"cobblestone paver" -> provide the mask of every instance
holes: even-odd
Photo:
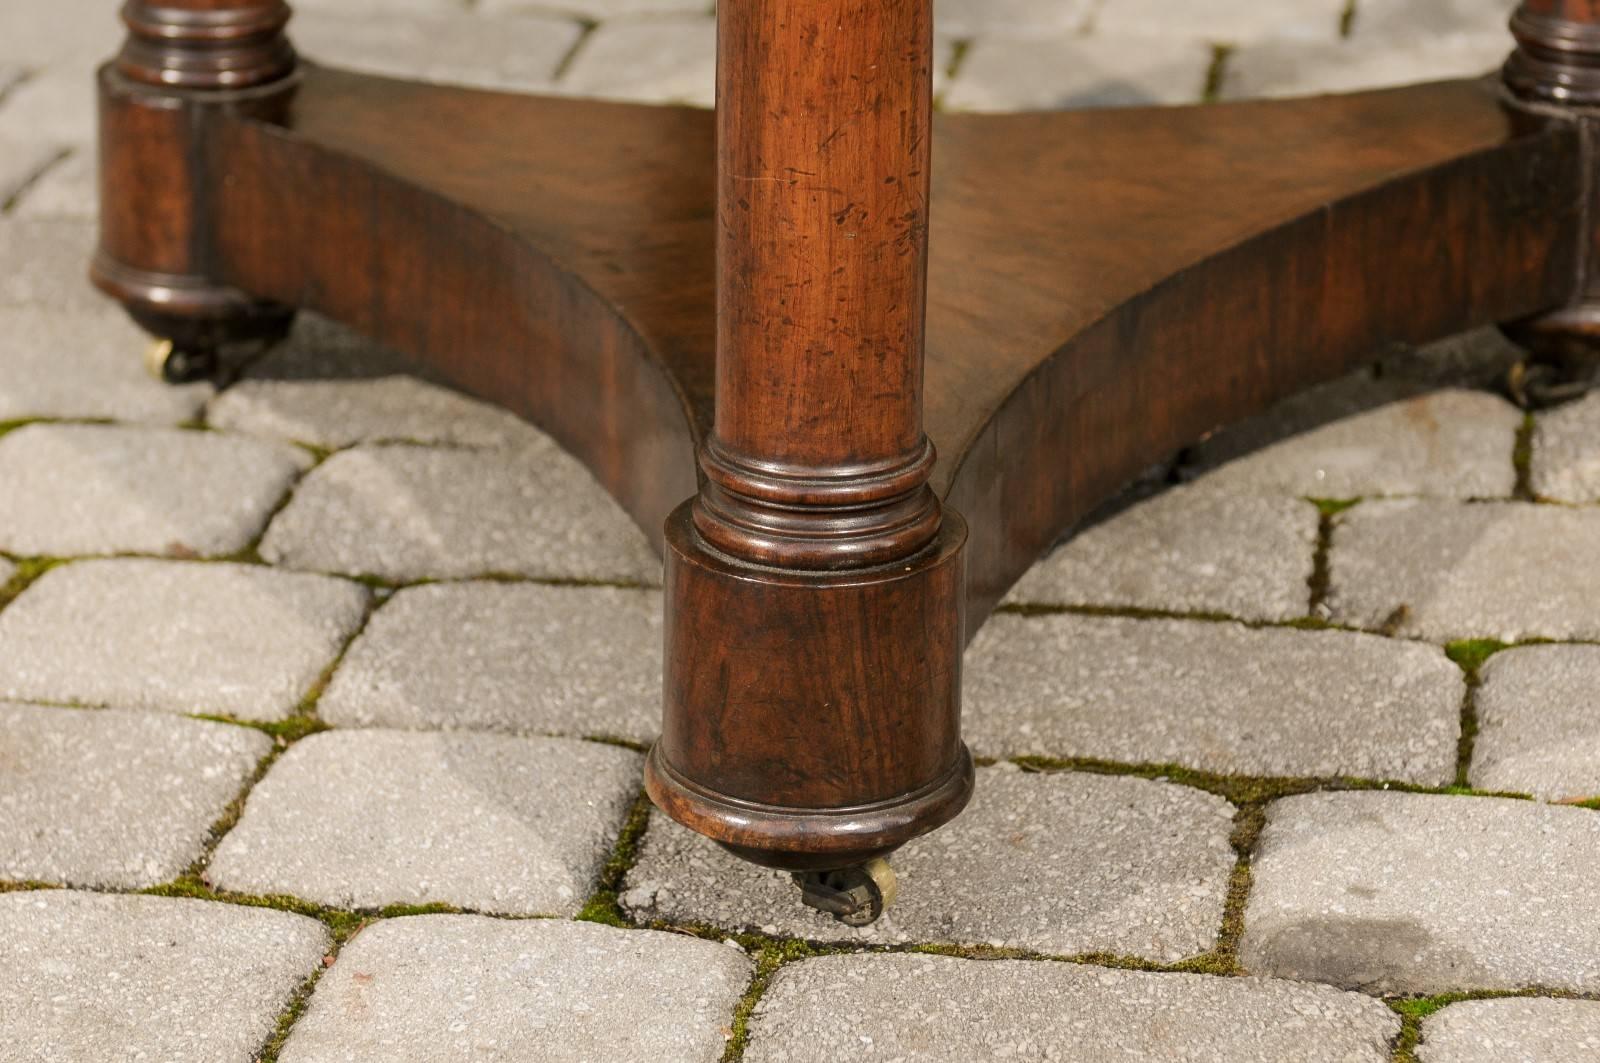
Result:
[[[478,582],[403,589],[378,611],[348,653],[319,705],[322,718],[338,726],[375,726],[414,729],[470,729],[575,735],[605,735],[646,742],[659,732],[662,664],[662,603],[659,591],[596,587],[554,587]]]
[[[358,1061],[1000,1059],[1406,1062],[1399,1017],[1380,996],[1499,989],[1600,993],[1594,868],[1600,865],[1600,729],[1600,606],[1600,399],[1525,418],[1497,393],[1518,353],[1491,327],[1418,350],[1374,350],[1367,366],[1200,440],[1145,476],[1123,510],[1079,531],[1022,580],[967,655],[965,732],[986,765],[967,814],[895,855],[902,900],[874,929],[853,931],[801,907],[787,875],[755,869],[658,815],[635,820],[640,754],[580,737],[648,742],[659,728],[661,572],[647,537],[550,438],[505,412],[461,396],[399,354],[309,312],[268,352],[229,351],[217,383],[168,388],[142,375],[143,335],[83,278],[96,236],[93,70],[123,33],[105,0],[5,0],[0,7],[0,1036],[3,1060]],[[1491,71],[1506,54],[1511,0],[938,0],[934,92],[946,111],[1171,103],[1324,92]],[[651,102],[711,102],[715,56],[712,0],[302,0],[290,32],[308,57],[401,76]],[[1518,998],[1451,1003],[1421,1021],[1417,1063],[1523,1063],[1600,1058],[1595,1001]],[[43,881],[108,892],[149,887],[209,900],[29,889]],[[385,906],[437,904],[484,914],[399,916]],[[301,1014],[290,999],[334,955]],[[1458,794],[1456,781],[1537,801]],[[1136,962],[1223,975],[1118,970]]]
[[[500,920],[448,915],[396,919],[363,931],[349,944],[318,987],[280,1057],[282,1063],[317,1063],[346,1059],[410,1063],[532,1060],[567,1063],[591,1061],[713,1063],[721,1058],[735,1005],[753,970],[750,961],[733,947],[671,934],[621,930],[586,923]]]
[[[1515,989],[1533,986],[1589,991],[1600,989],[1600,912],[1592,903],[1594,869],[1600,859],[1600,817],[1589,810],[1502,799],[1373,792],[1298,795],[1273,804],[1253,863],[1254,885],[1249,901],[1240,959],[1252,973],[1312,980],[1374,992],[1440,992],[1450,989]]]
[[[396,904],[444,904],[501,914],[575,914],[584,902],[638,791],[639,757],[633,752],[593,743],[490,735],[433,735],[362,731],[314,735],[291,748],[253,790],[237,827],[223,840],[207,870],[207,879],[221,888],[254,894],[290,894],[342,907],[375,908]]]
[[[1399,1029],[1399,1017],[1375,1000],[1325,987],[1255,979],[1221,979],[1009,961],[978,963],[934,956],[858,955],[815,958],[781,969],[755,1010],[747,1063],[793,1063],[858,1057],[953,1062],[980,1059],[1098,1060],[1108,1063],[1143,1063],[1150,1060],[1227,1060],[1231,1063],[1382,1063],[1390,1059],[1389,1042]]]
[[[910,843],[894,860],[904,897],[875,925],[858,931],[796,906],[796,888],[786,874],[749,868],[704,839],[656,815],[621,899],[637,918],[755,928],[813,939],[878,942],[945,942],[1016,947],[1052,954],[1113,953],[1169,962],[1207,951],[1215,943],[1234,855],[1228,842],[1234,809],[1226,801],[1201,791],[1140,779],[1078,773],[1030,774],[1008,765],[980,769],[977,793],[967,811],[947,828]]]
[[[485,88],[533,90],[550,87],[552,73],[584,33],[578,21],[523,12],[516,18],[492,21],[474,17],[461,6],[430,12],[409,13],[403,18],[379,17],[331,4],[323,10],[309,11],[294,21],[295,42],[300,51],[319,62],[367,72]]]
[[[0,437],[0,492],[9,502],[0,512],[0,548],[17,555],[67,556],[136,552],[188,558],[232,554],[245,548],[262,532],[269,516],[313,458],[304,450],[283,444],[218,433],[114,426],[37,424],[25,426]]]
[[[1432,784],[1447,783],[1454,775],[1463,684],[1461,672],[1439,649],[1346,632],[1246,628],[1239,624],[1072,616],[1025,617],[1000,614],[990,619],[967,652],[963,729],[978,754],[1079,756],[1135,763],[1175,763],[1208,771],[1272,776],[1349,775]]]
[[[1394,500],[1365,503],[1339,516],[1330,557],[1329,605],[1335,621],[1433,640],[1489,638],[1510,642],[1528,638],[1600,639],[1600,570],[1589,562],[1600,549],[1600,510],[1508,503],[1466,505],[1442,500]]]
[[[212,389],[208,383],[170,387],[153,380],[142,368],[138,354],[147,339],[119,310],[104,306],[89,314],[34,307],[4,309],[0,338],[0,422],[39,418],[115,419],[120,421],[171,425],[190,421],[197,417]]]
[[[15,213],[21,217],[92,219],[97,216],[99,195],[97,159],[88,145],[76,145],[58,150],[48,166],[36,173],[34,180],[16,200]]]
[[[480,447],[501,447],[532,442],[537,438],[525,422],[504,411],[407,376],[392,376],[372,380],[330,381],[247,380],[221,394],[208,408],[208,422],[213,427],[295,441],[336,450],[359,443],[402,442]]]
[[[688,19],[658,19],[616,22],[601,26],[584,42],[560,88],[574,94],[643,101],[681,103],[711,106],[715,97],[715,24],[704,17]]]
[[[85,281],[85,263],[89,261],[95,246],[95,224],[85,220],[14,218],[0,217],[0,308],[9,316],[13,307],[31,311],[46,310],[66,311],[93,316],[109,314],[104,298]],[[138,347],[128,352],[137,365]]]
[[[0,614],[0,698],[69,702],[191,714],[222,714],[257,720],[280,720],[294,711],[363,620],[369,594],[360,585],[327,577],[273,571],[254,566],[139,560],[103,560],[63,565],[44,574]]]
[[[1536,418],[1531,455],[1530,479],[1533,492],[1539,497],[1567,503],[1582,504],[1600,501],[1600,392],[1563,407],[1542,413]]]
[[[1247,620],[1287,620],[1307,614],[1318,529],[1318,512],[1310,503],[1291,497],[1251,496],[1190,487],[1166,491],[1076,535],[1031,569],[1008,594],[1008,602],[1039,605],[1128,607],[1176,612],[1216,611]]]
[[[1223,465],[1204,479],[1209,486],[1328,499],[1348,499],[1377,495],[1426,495],[1458,498],[1509,497],[1515,486],[1514,448],[1523,415],[1502,398],[1480,392],[1445,390],[1408,398],[1329,423]]]
[[[1486,790],[1524,792],[1555,801],[1582,801],[1600,798],[1600,669],[1600,646],[1551,645],[1514,648],[1493,656],[1482,669],[1483,684],[1476,699],[1479,732],[1473,746],[1471,784]]]
[[[1213,53],[1204,41],[1176,36],[1085,36],[1076,30],[1046,36],[1032,35],[1016,39],[989,38],[977,40],[963,58],[960,75],[944,98],[951,110],[1002,111],[1072,107],[1195,103],[1203,96]]]
[[[1600,1003],[1590,1001],[1528,998],[1461,1002],[1447,1007],[1424,1020],[1417,1056],[1420,1063],[1560,1063],[1600,1057]]]
[[[109,1060],[204,1060],[208,1063],[251,1063],[274,1029],[280,1011],[321,960],[328,941],[326,930],[314,919],[279,911],[154,896],[108,896],[53,890],[0,894],[0,1049],[8,1059],[57,1063],[102,1063]]]
[[[175,878],[200,856],[211,825],[220,817],[272,745],[268,736],[238,726],[121,711],[77,711],[0,702],[0,869],[0,879],[125,888],[149,887]],[[93,794],[92,804],[80,799]]]
[[[660,566],[643,535],[578,462],[548,443],[508,454],[398,446],[363,447],[335,455],[309,474],[287,507],[273,520],[260,547],[264,559],[292,568],[378,577],[398,581],[513,573],[532,577],[658,583]]]

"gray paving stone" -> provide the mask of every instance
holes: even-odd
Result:
[[[476,0],[475,10],[487,16],[523,16],[531,12],[555,10],[569,11],[600,23],[617,18],[665,15],[697,15],[709,19],[716,0],[553,0]]]
[[[15,209],[16,216],[45,218],[56,217],[89,220],[97,216],[99,195],[96,153],[80,145],[52,165],[18,199]]]
[[[1514,648],[1494,655],[1482,669],[1483,684],[1476,696],[1479,729],[1474,746],[1470,781],[1480,789],[1529,793],[1549,800],[1582,801],[1600,797],[1600,674],[1600,646],[1548,645]]]
[[[1496,329],[1479,329],[1418,348],[1398,345],[1371,364],[1325,384],[1294,393],[1257,416],[1220,429],[1189,449],[1179,470],[1190,476],[1342,420],[1446,388],[1494,389],[1500,387],[1509,368],[1523,357]]]
[[[302,0],[294,5],[297,21],[291,25],[291,32],[298,32],[298,18],[324,13],[348,15],[357,14],[391,16],[399,20],[411,19],[420,16],[458,15],[469,8],[468,0]],[[478,4],[470,4],[471,9],[480,9]]]
[[[471,583],[451,585],[437,584],[401,590],[379,610],[351,648],[318,705],[320,717],[336,725],[611,736],[647,742],[659,732],[662,665],[662,598],[658,590]]]
[[[285,444],[211,432],[118,426],[34,424],[0,436],[0,493],[13,503],[0,509],[0,548],[17,555],[68,556],[121,553],[144,553],[179,557],[216,556],[241,551],[259,535],[272,512],[313,459],[305,450]]]
[[[20,307],[96,313],[105,313],[115,305],[93,288],[86,276],[95,243],[94,223],[77,219],[0,218],[0,308]],[[139,347],[132,350],[137,365]]]
[[[1283,629],[1252,630],[1237,624],[1070,616],[1027,617],[1001,614],[990,618],[967,652],[963,726],[966,739],[978,755],[1085,756],[1132,763],[1174,763],[1213,772],[1279,776],[1350,776],[1442,785],[1453,778],[1464,684],[1459,669],[1437,648],[1348,632]]]
[[[1391,43],[1414,43],[1434,40],[1472,37],[1497,41],[1507,53],[1511,47],[1507,23],[1513,6],[1501,0],[1361,0],[1356,6],[1350,38],[1354,45],[1365,48]]]
[[[1473,77],[1493,72],[1504,60],[1512,45],[1508,34],[1490,36],[1444,37],[1408,43],[1392,41],[1374,43],[1265,40],[1242,48],[1228,58],[1220,88],[1221,98],[1287,97],[1362,91],[1443,79]]]
[[[0,203],[14,207],[25,190],[56,162],[63,150],[61,146],[39,137],[22,137],[0,134]],[[0,91],[3,91],[5,71],[0,67]]]
[[[1074,536],[1028,571],[1006,598],[1011,603],[1131,607],[1182,612],[1218,612],[1250,620],[1286,620],[1306,615],[1319,520],[1316,507],[1300,499],[1219,492],[1196,486],[1168,490]]]
[[[1575,402],[1537,415],[1533,437],[1530,473],[1532,489],[1537,497],[1578,504],[1600,501],[1600,393],[1593,393]]]
[[[264,559],[294,568],[371,575],[402,582],[431,578],[462,578],[491,574],[516,574],[537,577],[657,583],[661,566],[641,532],[581,465],[545,437],[511,454],[432,449],[412,446],[363,447],[334,455],[306,477],[291,501],[271,524],[260,548]]]
[[[1340,499],[1379,495],[1427,495],[1460,498],[1508,497],[1515,487],[1514,448],[1523,414],[1500,397],[1481,392],[1451,389],[1421,394],[1328,423],[1231,461],[1208,474],[1205,483],[1217,488]],[[1209,464],[1214,455],[1201,455],[1201,463]]]
[[[1517,998],[1461,1002],[1445,1008],[1423,1020],[1422,1039],[1416,1051],[1419,1063],[1555,1063],[1600,1058],[1600,1003],[1586,1000]]]
[[[1035,34],[1068,31],[1083,33],[1091,26],[1096,10],[1104,8],[1106,0],[957,0],[941,0],[936,9],[936,29],[940,32],[966,37],[979,37],[992,34],[1019,39]]]
[[[1600,639],[1600,573],[1591,562],[1600,548],[1600,511],[1516,503],[1463,504],[1441,500],[1407,499],[1364,503],[1341,514],[1335,525],[1330,558],[1329,606],[1336,620],[1361,627],[1389,626],[1398,633],[1435,640],[1488,637],[1510,642],[1535,637]]]
[[[1232,1063],[1382,1063],[1390,1059],[1390,1040],[1399,1033],[1399,1017],[1377,1000],[1324,987],[1280,981],[1121,971],[1081,965],[1022,961],[986,962],[920,955],[837,955],[782,967],[755,1009],[747,1063],[790,1063],[865,1058],[957,1063],[978,1059],[1089,1060],[1119,1063],[1228,1061]]]
[[[547,87],[560,62],[578,40],[583,30],[575,19],[527,15],[512,19],[483,19],[459,7],[454,13],[407,12],[396,17],[373,17],[372,13],[346,9],[341,3],[337,14],[332,9],[304,11],[295,17],[291,30],[298,50],[322,63],[386,75],[496,89],[535,89]]]
[[[0,879],[127,888],[148,887],[176,878],[200,855],[210,827],[234,799],[272,742],[261,732],[223,724],[112,710],[88,711],[0,703],[0,828]]]
[[[1049,36],[1014,39],[990,36],[979,37],[965,55],[944,101],[953,110],[991,111],[1195,103],[1201,99],[1212,60],[1211,48],[1198,38],[1183,36],[1085,36],[1076,30]]]
[[[52,890],[0,895],[0,1041],[9,1060],[66,1063],[145,1060],[250,1063],[273,1032],[281,1009],[320,962],[329,941],[324,927],[313,919],[284,912],[186,899],[131,895],[111,896]]]
[[[274,571],[260,566],[120,559],[74,563],[49,570],[0,613],[0,698],[77,703],[190,714],[228,714],[251,720],[277,720],[289,716],[363,621],[369,593],[360,585],[332,578]]]
[[[479,447],[498,447],[527,444],[535,429],[506,411],[409,376],[397,375],[374,379],[315,381],[247,380],[219,394],[208,407],[207,421],[213,427],[297,441],[331,449],[345,448],[355,444],[399,441]]]
[[[93,63],[76,59],[33,68],[29,77],[9,89],[0,105],[0,136],[18,139],[30,138],[86,147],[96,141],[97,125]],[[107,51],[100,59],[110,58],[114,51]]]
[[[655,814],[620,901],[636,919],[703,923],[732,928],[751,927],[818,940],[894,943],[939,942],[1019,947],[1057,955],[1106,952],[1168,962],[1204,952],[1214,946],[1235,855],[1229,845],[1233,808],[1227,801],[1199,790],[1140,779],[1080,773],[1030,774],[1008,764],[980,769],[974,802],[954,823],[907,845],[892,859],[901,885],[899,901],[871,928],[852,929],[803,907],[789,875],[745,866],[715,845]]]
[[[638,792],[642,758],[617,747],[561,739],[337,730],[312,736],[293,746],[252,791],[237,827],[221,842],[205,874],[219,888],[257,894],[289,894],[341,907],[375,908],[393,904],[443,903],[493,913],[575,915],[583,905]]]
[[[243,377],[248,380],[321,382],[352,380],[370,381],[398,375],[408,375],[437,383],[444,383],[429,367],[412,361],[402,354],[334,321],[310,311],[300,311],[294,318],[289,335],[243,367]]]
[[[715,99],[715,22],[704,18],[606,22],[585,39],[558,85],[561,91],[578,95],[649,102],[680,103],[711,107]]]
[[[1181,4],[1152,0],[1105,0],[1094,18],[1096,34],[1132,33],[1161,34],[1236,45],[1262,39],[1337,40],[1345,0],[1277,0],[1269,4],[1242,3],[1237,0],[1186,0]]]
[[[113,55],[126,32],[113,10],[109,18],[106,5],[98,0],[7,0],[0,8],[0,63],[24,70],[37,70],[66,62],[77,63],[87,75],[94,63]]]
[[[33,418],[104,419],[170,425],[195,420],[211,390],[210,384],[168,386],[151,378],[142,367],[141,352],[150,341],[118,308],[107,302],[89,312],[33,307],[0,308],[0,422]]]
[[[281,1056],[282,1063],[321,1063],[335,1059],[417,1063],[506,1063],[536,1059],[544,1063],[584,1063],[588,1061],[713,1063],[722,1056],[734,1008],[752,972],[749,960],[730,946],[670,934],[623,930],[594,924],[543,920],[511,921],[444,915],[387,920],[358,933],[318,985],[306,1014],[295,1026]]]
[[[1515,800],[1369,791],[1303,795],[1273,803],[1252,865],[1254,882],[1247,908],[1240,960],[1251,973],[1321,981],[1374,993],[1430,993],[1463,989],[1511,989],[1533,986],[1591,991],[1600,986],[1600,911],[1593,903],[1594,869],[1600,859],[1600,816],[1589,810]]]

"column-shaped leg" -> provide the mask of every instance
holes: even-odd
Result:
[[[1530,121],[1553,115],[1580,122],[1583,148],[1593,182],[1585,215],[1588,232],[1580,253],[1571,302],[1558,310],[1509,325],[1506,333],[1531,351],[1533,358],[1513,372],[1511,391],[1524,406],[1540,406],[1570,398],[1600,386],[1600,172],[1595,168],[1600,155],[1600,0],[1522,0],[1510,22],[1518,46],[1505,65],[1504,78],[1511,95]]]
[[[173,380],[208,372],[216,347],[226,341],[279,335],[290,321],[288,309],[258,301],[216,282],[208,239],[210,194],[218,162],[207,154],[205,117],[209,109],[226,108],[270,116],[285,104],[294,86],[295,56],[284,33],[290,12],[283,0],[129,0],[121,13],[129,34],[119,55],[99,70],[101,194],[100,244],[90,274],[97,285],[124,304],[138,323],[163,341],[160,369]]]
[[[965,524],[941,505],[927,483],[935,456],[922,426],[922,371],[929,187],[932,41],[930,0],[725,0],[719,5],[717,386],[715,428],[701,455],[704,485],[667,523],[667,650],[664,728],[647,766],[651,797],[672,816],[753,861],[799,872],[835,871],[867,863],[958,814],[970,794],[973,768],[958,733]],[[834,894],[850,877],[812,875],[808,897],[854,919],[864,916]]]

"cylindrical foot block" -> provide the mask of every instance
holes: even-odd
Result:
[[[663,734],[647,760],[646,783],[653,801],[673,818],[758,864],[796,871],[845,867],[878,857],[956,817],[971,796],[972,758],[960,738],[960,664],[964,641],[964,521],[947,511],[940,534],[928,548],[894,565],[847,571],[791,571],[744,565],[712,550],[697,534],[686,502],[666,524],[666,674]]]

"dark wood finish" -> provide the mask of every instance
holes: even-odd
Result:
[[[1510,22],[1517,47],[1506,63],[1504,72],[1507,88],[1525,104],[1525,119],[1530,122],[1575,120],[1581,137],[1581,152],[1591,175],[1578,225],[1588,236],[1578,244],[1568,301],[1556,310],[1510,324],[1506,331],[1551,369],[1558,395],[1562,381],[1579,381],[1583,387],[1600,377],[1600,175],[1593,164],[1600,141],[1600,122],[1584,109],[1600,105],[1600,0],[1524,0]]]
[[[285,73],[277,32],[255,31],[231,64],[255,83],[217,88],[218,64],[192,39],[168,43],[186,54],[102,72],[107,208],[97,278],[148,323],[151,310],[230,326],[295,306],[321,310],[430,363],[457,384],[540,423],[592,469],[667,556],[669,668],[664,738],[650,759],[652,792],[672,814],[769,865],[809,868],[867,859],[944,820],[964,802],[971,773],[958,737],[959,647],[1036,556],[1139,470],[1212,429],[1349,368],[1390,342],[1416,343],[1483,324],[1533,320],[1585,303],[1593,241],[1589,119],[1570,106],[1586,82],[1594,4],[1528,2],[1518,17],[1519,49],[1500,78],[1449,82],[1339,97],[1184,108],[934,118],[929,139],[927,0],[872,4],[724,0],[719,117],[690,109],[531,98],[349,75],[302,62]],[[203,8],[260,27],[274,3],[214,3]]]
[[[700,494],[668,521],[666,540],[666,666],[663,732],[646,765],[646,785],[653,799],[673,817],[759,863],[796,870],[835,868],[881,856],[960,813],[972,792],[972,759],[959,737],[966,525],[944,516],[928,481],[936,457],[922,425],[932,104],[932,0],[810,0],[743,0],[719,5],[714,428],[700,451]]]
[[[211,177],[201,162],[213,124],[195,119],[221,113],[277,121],[294,86],[295,58],[284,31],[290,12],[283,0],[130,0],[121,13],[129,32],[120,54],[99,72],[100,108],[101,234],[90,276],[100,288],[123,303],[138,322],[154,334],[192,348],[212,348],[232,340],[279,336],[287,329],[292,311],[217,282],[218,268],[209,247]]]

